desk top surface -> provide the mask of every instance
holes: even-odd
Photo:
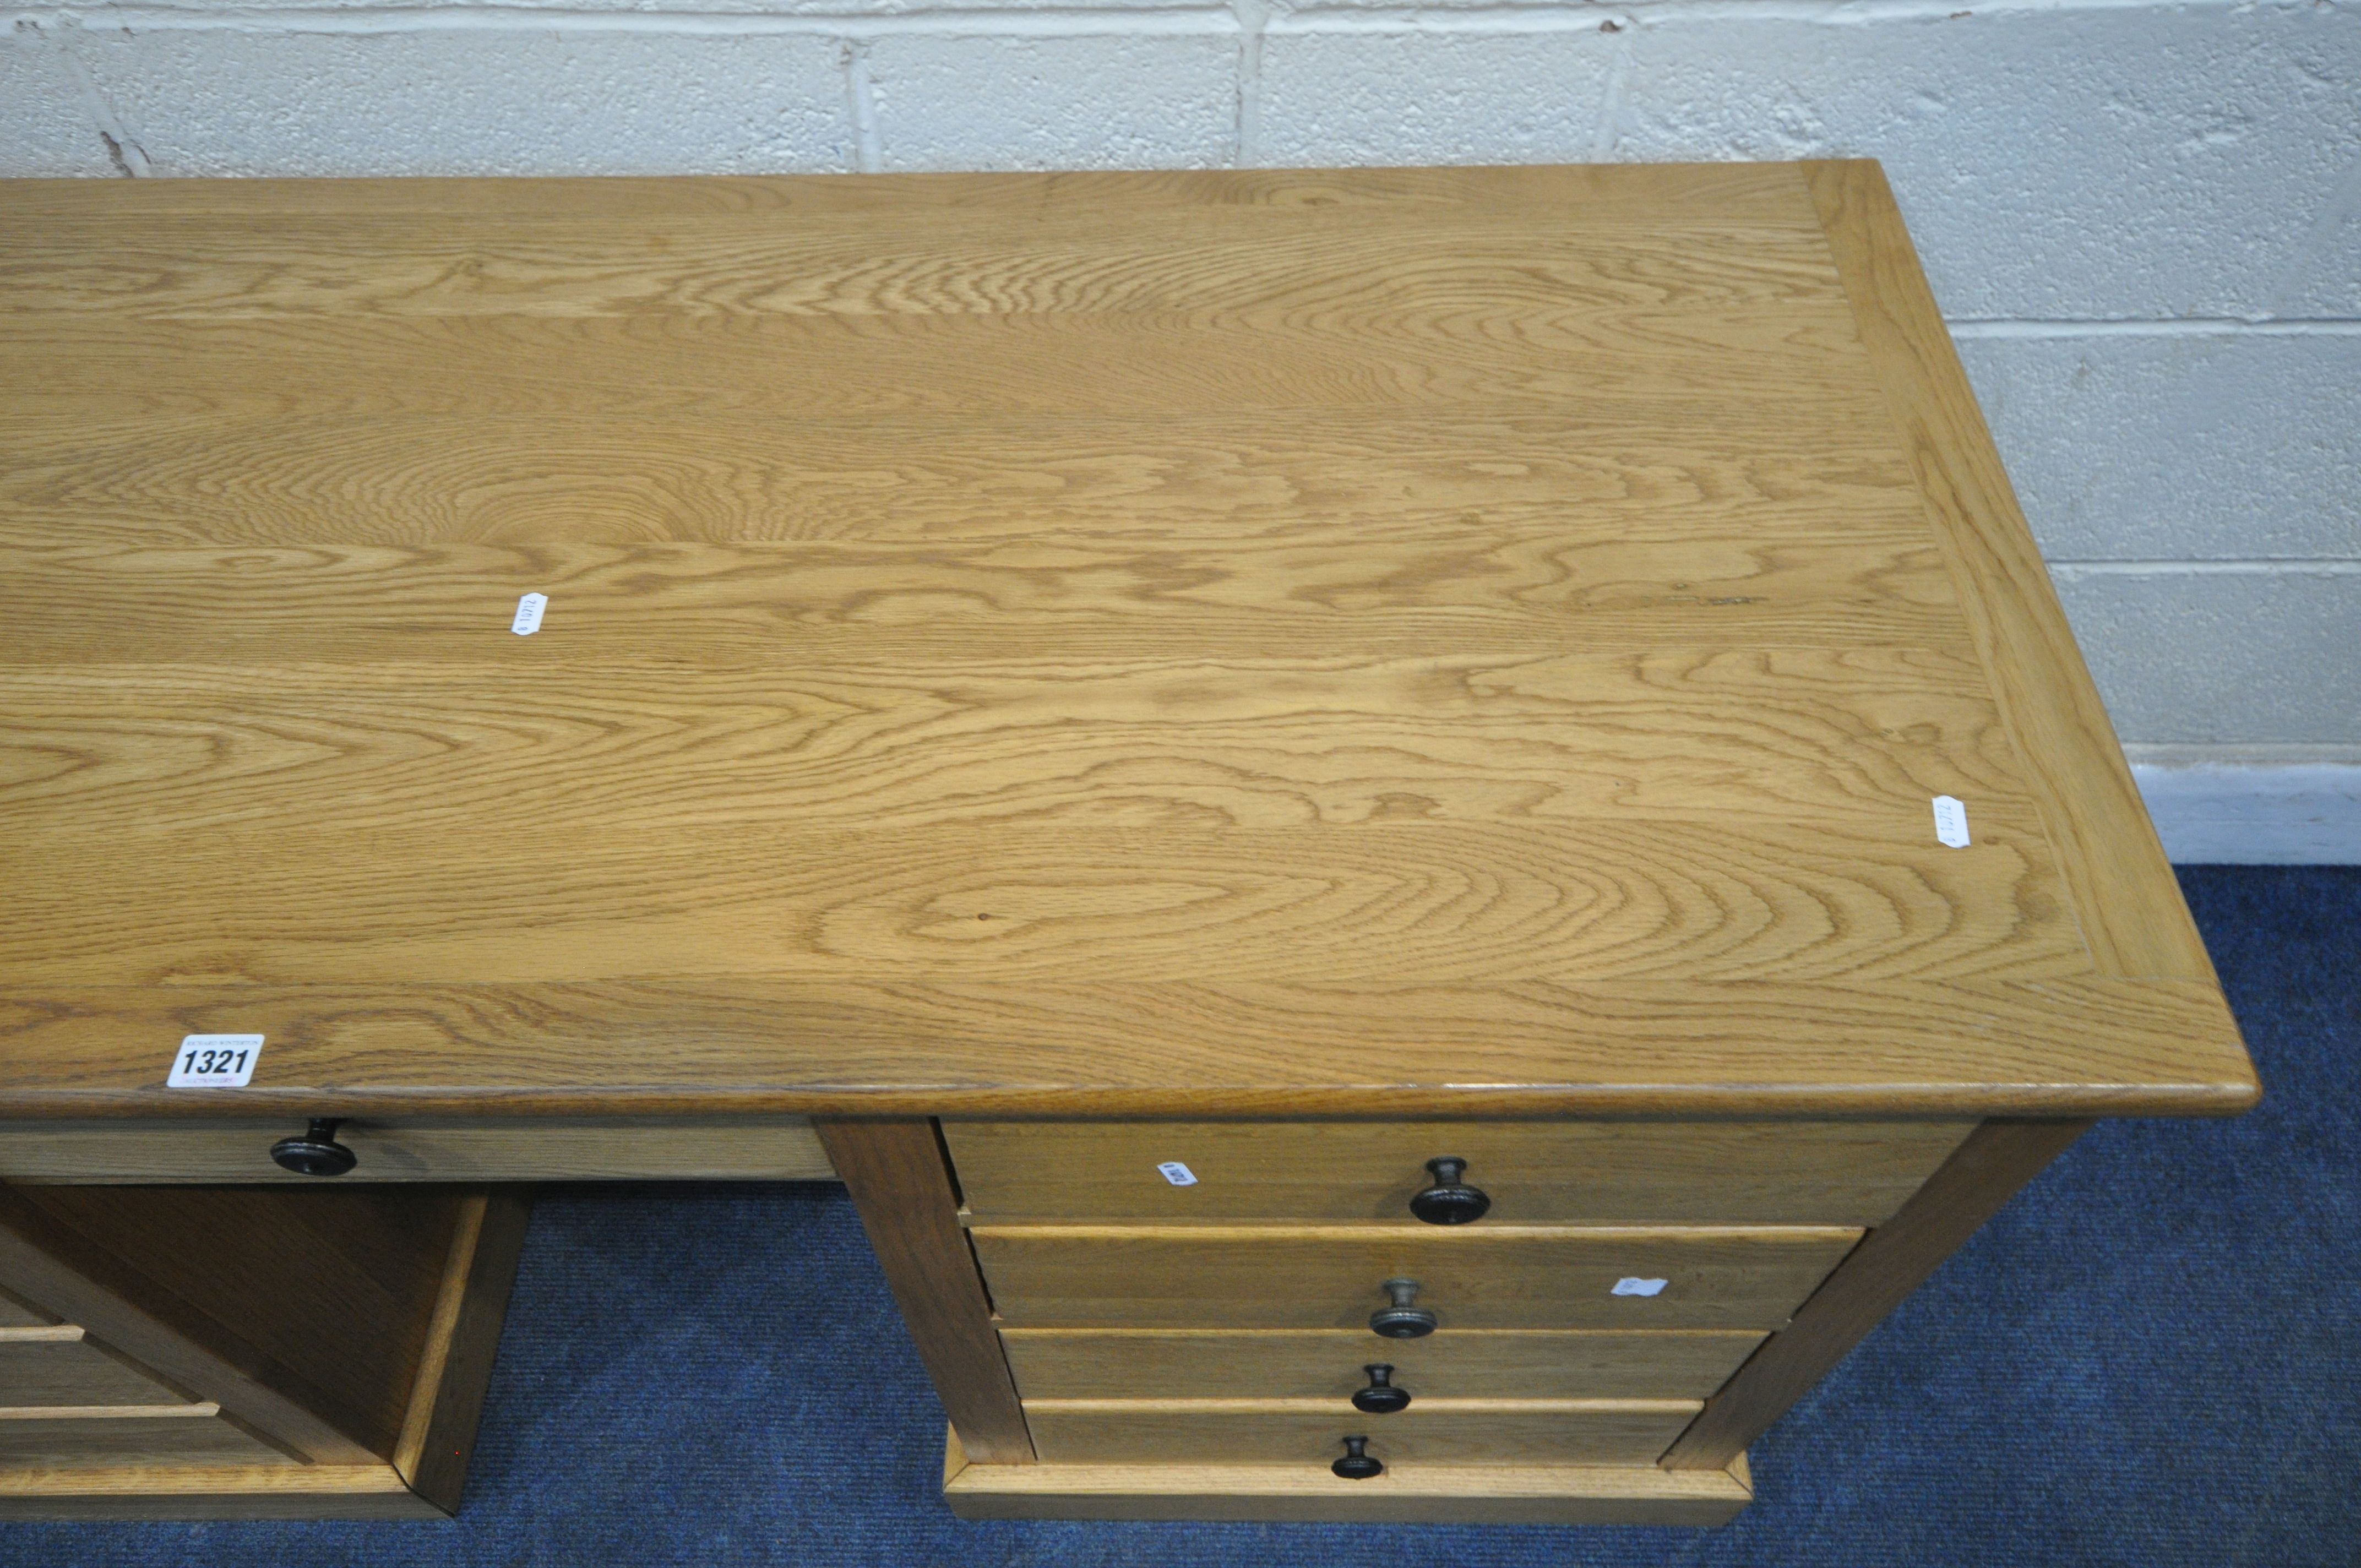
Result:
[[[1874,165],[577,181],[13,182],[0,206],[0,1114],[734,1110],[1268,1113],[2233,1112],[2253,1100],[2253,1074]],[[165,1089],[186,1032],[264,1035],[249,1088]],[[1963,803],[1968,847],[1938,841],[1939,795]],[[547,596],[538,631],[511,630],[523,594]]]

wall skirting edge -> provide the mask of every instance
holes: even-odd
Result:
[[[2295,863],[2361,864],[2361,755],[2297,760],[2245,761],[2169,749],[2128,747],[2136,778],[2169,859],[2178,863],[2291,864]]]

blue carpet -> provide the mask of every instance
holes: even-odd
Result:
[[[817,1187],[555,1190],[537,1209],[462,1518],[444,1524],[0,1525],[0,1562],[33,1564],[510,1565],[544,1563],[1233,1565],[1698,1565],[2354,1564],[2361,1554],[2361,868],[2192,868],[2182,878],[2261,1069],[2267,1098],[2257,1113],[2231,1123],[2113,1122],[2092,1133],[1994,1221],[1752,1451],[1759,1501],[1730,1528],[1695,1530],[957,1523],[939,1503],[941,1418],[851,1210],[838,1190]]]

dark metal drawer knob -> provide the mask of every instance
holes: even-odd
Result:
[[[304,1135],[283,1138],[273,1144],[269,1152],[274,1162],[284,1169],[302,1175],[319,1177],[338,1177],[354,1169],[357,1162],[356,1154],[347,1146],[336,1141],[335,1135],[341,1124],[341,1119],[312,1118]]]
[[[1342,1478],[1358,1480],[1373,1478],[1382,1474],[1385,1467],[1381,1462],[1367,1455],[1365,1451],[1368,1439],[1365,1436],[1348,1436],[1342,1439],[1346,1453],[1331,1464],[1332,1473]]]
[[[1432,1158],[1425,1164],[1433,1184],[1412,1196],[1409,1208],[1415,1218],[1432,1224],[1452,1225],[1467,1223],[1481,1218],[1489,1209],[1491,1201],[1487,1193],[1462,1181],[1468,1162],[1457,1157]]]
[[[1382,1414],[1398,1412],[1411,1404],[1411,1395],[1390,1382],[1395,1368],[1390,1364],[1371,1364],[1364,1367],[1369,1380],[1368,1385],[1352,1395],[1351,1401],[1356,1409],[1366,1413]]]
[[[1435,1312],[1412,1305],[1420,1287],[1417,1281],[1405,1278],[1392,1278],[1384,1282],[1382,1288],[1388,1293],[1391,1304],[1372,1313],[1369,1321],[1372,1331],[1382,1336],[1396,1339],[1420,1338],[1433,1332],[1440,1324]]]

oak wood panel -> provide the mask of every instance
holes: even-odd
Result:
[[[442,1518],[442,1512],[410,1490],[389,1464],[124,1464],[90,1468],[0,1468],[0,1519],[407,1519]]]
[[[1409,654],[1452,658],[1445,669],[1538,663],[1572,654],[1763,657],[1756,650],[1883,647],[1969,654],[1939,556],[1920,540],[1714,536],[1674,545],[1503,529],[1435,542],[1182,543],[583,544],[530,550],[495,545],[31,552],[0,603],[24,625],[10,662],[75,664],[124,695],[133,676],[167,680],[240,682],[259,662],[302,681],[365,678],[335,667],[456,664],[498,681],[556,668],[669,678],[675,688],[712,669],[791,671],[819,689],[910,686],[934,693],[974,666],[987,691],[1072,675],[1137,682],[1186,662],[1322,670]],[[553,605],[532,640],[509,634],[516,598],[530,587]],[[1084,687],[1080,713],[1106,713],[1103,695]],[[1937,676],[1927,683],[1938,700],[1960,695]]]
[[[1064,1220],[1174,1223],[1249,1220],[1411,1222],[1410,1198],[1433,1182],[1425,1161],[1448,1157],[1468,1161],[1464,1178],[1492,1199],[1484,1225],[1551,1223],[1598,1225],[1714,1223],[1867,1225],[1885,1220],[1975,1125],[1964,1122],[1860,1123],[1428,1122],[1424,1123],[986,1123],[947,1120],[942,1124],[972,1223],[994,1224]],[[1176,1187],[1159,1172],[1166,1161],[1187,1165],[1195,1183]]]
[[[1949,555],[1993,687],[2037,784],[2048,827],[2103,973],[2205,982],[2215,977],[2155,833],[1936,305],[1881,168],[1866,160],[1811,164],[1807,176],[1894,422],[1916,467],[1934,532]],[[2236,1055],[2235,1033],[2220,1036],[2225,1055]]]
[[[186,1303],[161,1294],[145,1273],[106,1255],[27,1200],[23,1189],[0,1189],[0,1280],[57,1318],[69,1318],[187,1392],[226,1409],[246,1428],[268,1438],[276,1448],[305,1456],[317,1464],[341,1466],[370,1464],[378,1456],[319,1412],[310,1388],[287,1393],[288,1372],[248,1341],[223,1330],[191,1335],[192,1312]],[[173,1237],[177,1246],[190,1233],[184,1230]]]
[[[0,1328],[0,1407],[59,1407],[90,1405],[151,1406],[186,1400],[153,1375],[92,1342],[79,1326],[60,1325],[53,1327]]]
[[[448,1512],[457,1511],[505,1315],[525,1237],[530,1203],[525,1189],[511,1187],[469,1195],[461,1209],[403,1423],[391,1456],[394,1468],[418,1495]]]
[[[1398,225],[1378,215],[1330,209],[1284,220],[1118,230],[1026,222],[946,228],[938,219],[878,216],[854,228],[730,217],[678,217],[650,227],[641,252],[620,251],[611,222],[447,217],[430,225],[395,217],[282,218],[228,230],[208,224],[152,224],[99,252],[89,224],[54,223],[38,230],[0,230],[0,289],[25,312],[118,315],[144,321],[260,316],[615,316],[665,312],[815,316],[1183,313],[1196,324],[1353,326],[1371,337],[1465,330],[1476,308],[1543,324],[1599,313],[1842,302],[1827,247],[1810,229],[1693,223],[1653,235],[1534,214],[1462,219],[1446,235]]]
[[[1041,1464],[1290,1463],[1321,1470],[1343,1453],[1342,1437],[1366,1434],[1369,1454],[1386,1463],[1584,1464],[1651,1464],[1697,1412],[1697,1401],[1675,1399],[1418,1399],[1406,1410],[1374,1419],[1344,1404],[1277,1398],[1026,1400],[1026,1415]]]
[[[0,924],[12,992],[198,984],[400,984],[424,970],[456,983],[593,982],[619,974],[861,981],[884,970],[950,981],[1060,982],[1079,969],[1110,981],[1182,983],[1211,970],[1242,982],[1448,984],[1475,990],[1579,972],[1598,979],[1876,982],[1918,979],[2049,980],[2086,974],[2090,964],[2036,829],[1994,822],[1971,855],[1935,844],[1923,805],[1814,832],[1699,822],[1485,823],[1388,821],[1284,828],[999,824],[985,840],[965,824],[860,830],[850,825],[653,828],[624,839],[579,844],[562,823],[494,839],[423,829],[366,837],[238,827],[208,835],[212,853],[159,883],[150,864],[89,841],[16,868]],[[693,884],[675,881],[684,862],[700,866]]]
[[[1050,671],[974,667],[958,680],[889,671],[714,673],[686,694],[680,677],[543,669],[482,673],[453,665],[220,667],[162,683],[120,669],[0,673],[0,764],[16,776],[0,799],[42,811],[53,842],[71,835],[176,836],[202,827],[330,830],[362,787],[413,825],[487,837],[544,829],[548,772],[564,769],[568,824],[920,827],[988,823],[1282,828],[1396,821],[1563,823],[1595,819],[1685,824],[1777,811],[1785,821],[1918,816],[1929,795],[1967,791],[1979,800],[1978,828],[2032,824],[1991,707],[1971,691],[1948,685],[1963,663],[1934,651],[1736,653],[1665,648],[1642,655],[1228,662],[1216,669],[1165,663]],[[175,699],[169,724],[125,711],[133,684]],[[782,777],[784,762],[801,760],[814,776]],[[1128,793],[1114,798],[1100,781],[1120,776]]]
[[[710,976],[528,985],[267,986],[233,981],[49,992],[38,1004],[0,1004],[0,1113],[10,1116],[349,1114],[837,1113],[1105,1116],[1193,1116],[1673,1115],[2119,1114],[2228,1114],[2252,1102],[2252,1079],[2217,1046],[2229,1014],[2218,986],[2068,979],[2022,982],[1532,981],[1490,987],[1365,982],[1342,986],[1199,980],[1186,984],[797,981]],[[255,1086],[236,1091],[161,1089],[166,1061],[186,1032],[263,1032],[269,1040]]]
[[[58,395],[10,412],[11,462],[0,479],[0,543],[27,552],[26,571],[56,557],[93,573],[74,590],[102,592],[95,567],[169,579],[224,547],[225,565],[252,574],[282,565],[243,609],[268,615],[286,596],[317,601],[345,585],[347,613],[405,587],[397,567],[446,559],[404,553],[475,543],[494,576],[504,562],[546,571],[655,543],[1021,543],[1052,540],[1070,548],[1194,544],[1203,556],[1225,542],[1429,545],[1495,534],[1597,551],[1625,542],[1678,566],[1677,547],[1718,541],[1805,544],[1889,536],[1931,550],[1910,470],[1889,441],[1836,411],[1706,394],[1595,400],[1547,414],[1465,409],[1410,417],[1297,410],[1277,432],[1267,418],[1211,412],[1142,422],[1094,415],[875,421],[815,417],[785,429],[757,410],[567,407],[521,413],[483,407],[446,416],[379,406],[328,412],[229,386],[161,408],[140,396]],[[1595,553],[1576,564],[1631,569]]]
[[[1302,407],[1404,414],[1424,410],[1543,413],[1588,396],[1663,398],[1709,382],[1728,395],[1801,398],[1868,417],[1878,407],[1849,311],[1835,301],[1766,311],[1654,308],[1517,323],[1514,330],[1487,334],[1481,317],[1389,322],[1376,333],[1355,322],[1197,321],[1182,316],[1101,313],[808,316],[653,313],[628,317],[448,316],[342,318],[326,330],[306,318],[192,318],[170,323],[176,353],[160,357],[147,323],[80,313],[0,315],[0,412],[100,397],[115,409],[130,395],[180,405],[214,399],[225,381],[267,377],[274,396],[351,412],[357,393],[390,392],[404,408],[429,414],[642,406],[659,415],[698,410],[769,411],[782,420],[1039,415],[1288,414]]]
[[[1316,1398],[1342,1402],[1368,1381],[1366,1366],[1377,1362],[1395,1366],[1395,1381],[1415,1398],[1700,1398],[1715,1391],[1762,1341],[1761,1333],[1741,1331],[1460,1331],[1399,1342],[1380,1342],[1365,1330],[1079,1330],[1008,1328],[1001,1335],[1018,1389],[1028,1399],[1101,1399],[1154,1396],[1175,1398]]]
[[[13,593],[0,710],[27,716],[0,767],[0,853],[34,869],[38,921],[0,934],[0,1114],[252,1115],[397,1105],[402,1113],[1381,1113],[2236,1110],[2255,1091],[2212,980],[2100,985],[2008,749],[1926,508],[1927,444],[1896,423],[1887,334],[1797,169],[1368,171],[919,181],[267,185],[238,192],[11,187],[0,277],[0,430],[25,459],[0,484],[0,546],[40,580]],[[236,1099],[158,1090],[158,1045],[207,1025],[269,1036],[259,1083]],[[1966,852],[1934,847],[1923,801],[1952,770],[1979,836]],[[1467,684],[1490,657],[1568,663],[1512,693]],[[509,637],[508,608],[563,573],[543,632]],[[1730,684],[1650,691],[1652,650]],[[867,793],[901,814],[880,828],[827,815]]]
[[[28,869],[0,927],[0,1114],[42,1118],[660,1114],[1915,1116],[2243,1109],[2256,1086],[1878,179],[1820,169],[1286,172],[687,182],[345,182],[202,190],[0,187],[0,859]],[[390,1246],[308,1234],[359,1320],[409,1324],[361,1370],[220,1329],[239,1293],[181,1261],[170,1288],[204,1311],[82,1323],[180,1343],[167,1375],[309,1454],[429,1456],[436,1321],[452,1316],[451,1233],[428,1224]],[[1032,1457],[936,1149],[922,1120],[870,1131],[855,1190],[956,1420],[994,1459]],[[1743,1474],[1647,1472],[1677,1500],[1584,1484],[1448,1505],[1416,1476],[1207,1505],[1202,1475],[1012,1463],[998,1471],[1093,1470],[1099,1489],[977,1491],[990,1508],[1445,1510],[1734,1509]],[[180,1034],[213,1028],[269,1036],[252,1090],[167,1092],[157,1080]],[[1695,1430],[1726,1437],[1830,1336],[1774,1337]],[[47,1309],[83,1299],[21,1256],[55,1190],[19,1189],[0,1269]],[[1968,799],[1974,847],[1933,846],[1925,796]],[[1250,1288],[1262,1226],[1189,1277]],[[1603,1293],[1604,1277],[1526,1259],[1517,1278]],[[504,631],[525,589],[554,593],[541,634]],[[1809,1288],[1798,1247],[1763,1329]],[[1727,1264],[1718,1304],[1762,1287],[1764,1268]]]
[[[970,1232],[1001,1322],[1010,1327],[1359,1328],[1389,1299],[1381,1283],[1390,1277],[1419,1280],[1418,1304],[1436,1311],[1444,1332],[1455,1329],[1615,1328],[1769,1328],[1782,1324],[1861,1234],[1841,1227],[1678,1228],[1465,1227],[1454,1230],[1332,1226],[1174,1227],[1068,1225],[973,1227]],[[1655,1296],[1612,1294],[1623,1277],[1665,1279]],[[1391,1343],[1372,1334],[1368,1343],[1378,1350]]]
[[[992,1317],[992,1307],[958,1218],[956,1191],[934,1123],[925,1118],[864,1120],[824,1119],[815,1124],[835,1169],[845,1181],[907,1327],[953,1426],[971,1454],[985,1464],[1027,1464],[1036,1457]]]
[[[1350,1481],[1295,1465],[1216,1464],[970,1465],[953,1436],[946,1450],[944,1497],[952,1512],[963,1519],[1058,1519],[1712,1526],[1728,1522],[1752,1500],[1752,1486],[1742,1456],[1725,1471],[1665,1470],[1646,1466],[1398,1464],[1372,1481]]]
[[[335,1134],[359,1161],[338,1183],[653,1179],[829,1180],[834,1179],[807,1118],[538,1118],[528,1121],[346,1122]],[[151,1122],[95,1121],[0,1123],[0,1179],[22,1184],[258,1183],[316,1188],[319,1179],[285,1171],[269,1158],[270,1145],[301,1128],[285,1119],[209,1120],[162,1126]]]
[[[406,1421],[456,1231],[473,1199],[462,1189],[17,1186],[5,1191],[19,1233],[119,1302],[159,1319],[183,1343],[222,1358],[331,1430],[329,1443],[285,1429],[272,1413],[251,1414],[234,1392],[220,1393],[95,1318],[74,1314],[96,1335],[307,1455],[329,1462],[391,1455]]]
[[[225,1419],[215,1404],[178,1402],[164,1405],[53,1408],[0,1408],[0,1466],[54,1468],[217,1462],[247,1466],[301,1464]]]
[[[1871,1232],[1797,1311],[1794,1321],[1763,1344],[1667,1453],[1662,1463],[1676,1468],[1714,1469],[1727,1464],[1824,1376],[2020,1188],[2089,1127],[2088,1121],[2025,1121],[1995,1118],[1982,1124],[1891,1221]]]

